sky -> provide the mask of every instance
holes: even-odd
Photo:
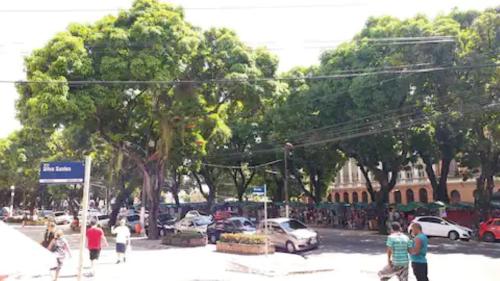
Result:
[[[371,16],[391,15],[402,19],[421,14],[433,17],[441,13],[448,13],[455,7],[464,10],[472,9],[481,10],[498,5],[498,0],[308,0],[173,0],[169,1],[161,0],[185,7],[186,19],[195,25],[205,29],[212,27],[226,27],[235,30],[243,41],[253,47],[264,46],[279,56],[282,71],[298,65],[309,65],[317,63],[321,52],[348,40],[361,30],[366,20]],[[42,47],[53,35],[64,30],[71,22],[91,23],[108,14],[116,14],[119,9],[126,9],[131,6],[132,0],[24,0],[9,1],[0,1],[0,80],[25,80],[23,60],[32,50]],[[0,83],[0,138],[5,137],[21,126],[15,117],[15,103],[17,96],[14,84]]]

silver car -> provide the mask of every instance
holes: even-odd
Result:
[[[284,218],[276,218],[262,221],[259,225],[258,233],[262,234],[266,233],[264,227],[267,222],[268,226],[268,237],[271,243],[276,247],[286,249],[290,253],[318,248],[319,244],[318,233],[309,228],[302,223],[294,219]]]

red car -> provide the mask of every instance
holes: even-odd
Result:
[[[497,239],[500,239],[500,218],[492,218],[487,221],[480,224],[479,234],[479,238],[484,241],[489,242],[493,242]]]

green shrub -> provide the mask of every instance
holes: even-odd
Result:
[[[221,242],[232,243],[244,244],[255,245],[260,245],[265,244],[266,237],[262,235],[250,234],[245,234],[241,233],[233,234],[225,233],[227,234],[222,234],[220,240]]]

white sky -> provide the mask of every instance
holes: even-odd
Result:
[[[266,46],[280,57],[280,70],[285,70],[296,65],[308,65],[316,63],[322,50],[347,40],[360,31],[369,16],[391,15],[401,18],[406,18],[422,13],[432,17],[440,13],[448,13],[454,6],[462,10],[471,9],[480,10],[500,4],[497,0],[328,0],[255,0],[251,1],[237,0],[170,0],[171,3],[180,4],[185,7],[187,20],[203,28],[226,26],[236,31],[242,40],[253,46]],[[0,80],[20,80],[25,78],[23,67],[23,58],[35,48],[41,47],[56,33],[62,31],[72,22],[92,22],[109,13],[117,13],[109,10],[129,8],[133,0],[19,0],[13,1],[3,0],[0,5]],[[20,127],[15,117],[15,102],[17,95],[13,84],[0,84],[0,139]],[[27,12],[19,13],[11,10],[83,10],[88,10],[84,12]],[[250,7],[254,9],[195,9],[193,8]],[[296,6],[293,8],[276,8],[276,6]],[[316,6],[298,8],[299,5]],[[271,6],[275,8],[261,8]],[[1,13],[7,10],[12,12]],[[107,11],[94,11],[99,9]]]

